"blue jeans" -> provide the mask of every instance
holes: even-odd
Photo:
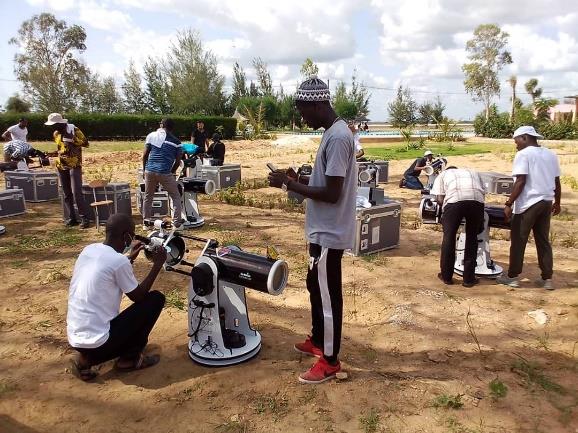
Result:
[[[405,187],[409,189],[420,190],[421,190],[425,187],[423,185],[417,176],[414,176],[408,173],[404,174],[405,183]]]

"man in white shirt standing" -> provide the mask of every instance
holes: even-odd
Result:
[[[88,245],[83,249],[75,264],[69,291],[67,319],[67,333],[69,344],[81,354],[74,363],[75,372],[79,378],[85,381],[95,378],[98,374],[91,367],[112,359],[118,358],[114,367],[119,371],[132,371],[152,366],[159,362],[160,357],[156,355],[145,356],[143,352],[148,341],[148,337],[160,314],[165,302],[165,296],[159,292],[150,290],[166,258],[166,252],[164,248],[155,249],[152,253],[153,267],[140,285],[134,276],[132,264],[144,246],[139,242],[133,242],[135,237],[135,226],[131,217],[124,214],[115,214],[107,220],[105,242]],[[134,303],[119,313],[123,293]],[[122,253],[130,251],[128,256]]]
[[[455,259],[456,238],[457,230],[465,217],[466,242],[464,256],[463,287],[472,287],[480,281],[475,278],[475,271],[477,255],[477,238],[484,220],[484,197],[485,193],[482,180],[477,172],[467,169],[458,169],[454,167],[449,167],[436,178],[430,193],[436,196],[436,201],[443,206],[442,220],[443,236],[440,259],[440,265],[441,271],[437,277],[446,284],[453,284],[453,278]]]
[[[17,140],[25,142],[27,141],[27,132],[28,134],[27,126],[28,122],[26,118],[20,118],[18,124],[9,127],[2,135],[3,139],[7,141]]]
[[[506,217],[511,219],[511,241],[508,273],[498,278],[496,282],[513,287],[519,287],[519,276],[522,272],[525,250],[530,232],[533,232],[541,275],[540,285],[548,290],[553,290],[552,280],[553,270],[553,254],[549,239],[549,234],[551,215],[560,214],[561,187],[560,182],[560,169],[558,159],[554,152],[539,145],[536,139],[543,138],[532,126],[521,126],[515,131],[513,136],[517,149],[517,153],[514,159],[512,173],[515,179],[511,195],[505,204]]]

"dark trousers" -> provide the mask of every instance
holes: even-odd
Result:
[[[475,280],[475,272],[477,253],[477,236],[482,226],[484,218],[484,204],[473,200],[447,204],[444,208],[442,216],[443,237],[440,260],[441,273],[444,280],[448,281],[452,278],[456,256],[455,250],[456,246],[456,235],[463,218],[466,220],[465,228],[466,234],[466,242],[464,254],[464,265],[463,282],[470,283]]]
[[[336,363],[340,348],[343,308],[341,262],[344,250],[329,249],[313,243],[309,246],[310,263],[307,278],[307,289],[310,295],[312,322],[311,338],[314,345],[323,349],[324,357],[331,363]]]
[[[552,208],[552,202],[548,201],[540,201],[532,206],[522,213],[513,215],[511,229],[511,238],[510,255],[508,277],[516,277],[522,272],[525,250],[530,232],[533,232],[542,279],[551,279],[553,274],[553,254],[549,239],[550,224]]]
[[[77,219],[76,213],[74,205],[75,203],[80,217],[88,219],[89,215],[89,212],[82,193],[82,167],[64,170],[59,169],[58,172],[60,182],[64,195],[64,202],[68,211],[69,219],[73,220]]]
[[[105,343],[99,347],[90,349],[82,348],[74,348],[79,352],[87,357],[91,365],[97,365],[106,361],[120,357],[124,359],[135,359],[144,349],[148,341],[148,337],[154,326],[163,308],[165,301],[165,296],[161,293],[157,291],[151,291],[146,295],[144,300],[134,303],[124,310],[110,322],[110,326],[109,337]]]
[[[420,190],[424,188],[423,183],[419,180],[418,176],[414,176],[413,174],[405,172],[404,175],[405,183],[405,187],[408,189],[413,189]]]

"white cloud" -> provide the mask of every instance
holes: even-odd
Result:
[[[37,7],[41,9],[49,9],[57,11],[64,11],[69,10],[73,8],[75,4],[75,0],[26,0],[28,4],[32,6]]]
[[[129,7],[159,11],[175,10],[182,14],[204,19],[210,23],[239,33],[241,38],[251,41],[251,46],[245,54],[248,59],[259,56],[269,63],[301,64],[308,56],[319,61],[332,61],[349,58],[355,54],[355,44],[353,32],[350,23],[354,10],[367,4],[367,0],[355,3],[344,0],[299,0],[279,2],[273,2],[266,0],[249,0],[242,2],[235,0],[199,0],[194,3],[186,0],[151,0],[144,2],[132,0],[114,0],[117,6]]]
[[[133,26],[132,18],[127,14],[118,10],[111,9],[106,6],[93,1],[83,1],[79,3],[79,19],[83,22],[94,28],[101,30],[105,30],[118,33],[124,33]]]
[[[249,40],[242,38],[236,38],[232,39],[222,39],[212,40],[204,43],[205,48],[211,50],[214,55],[223,60],[230,60],[237,59],[242,56],[244,52],[251,48],[252,44]]]

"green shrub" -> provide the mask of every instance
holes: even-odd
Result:
[[[508,138],[512,136],[514,130],[512,125],[509,120],[509,115],[506,113],[499,113],[492,111],[487,121],[485,118],[485,114],[481,113],[477,115],[474,121],[474,128],[476,135],[479,135],[490,138]]]
[[[123,114],[115,114],[111,115],[87,113],[65,113],[64,117],[77,126],[86,134],[89,140],[103,140],[122,139],[131,140],[143,138],[149,133],[157,128],[161,119],[168,116],[175,121],[175,134],[182,139],[188,141],[197,121],[202,120],[205,124],[205,128],[210,136],[222,126],[222,134],[224,138],[229,139],[235,137],[236,127],[236,119],[225,117],[188,116],[145,114],[141,115]],[[28,120],[28,140],[52,140],[52,128],[43,125],[47,118],[47,113],[28,113],[24,115]],[[8,127],[17,123],[22,114],[18,113],[5,113],[0,115],[0,128],[3,132]]]
[[[569,122],[541,122],[538,126],[538,131],[543,135],[545,139],[550,140],[555,140],[572,139],[578,137],[577,131],[575,125]]]

